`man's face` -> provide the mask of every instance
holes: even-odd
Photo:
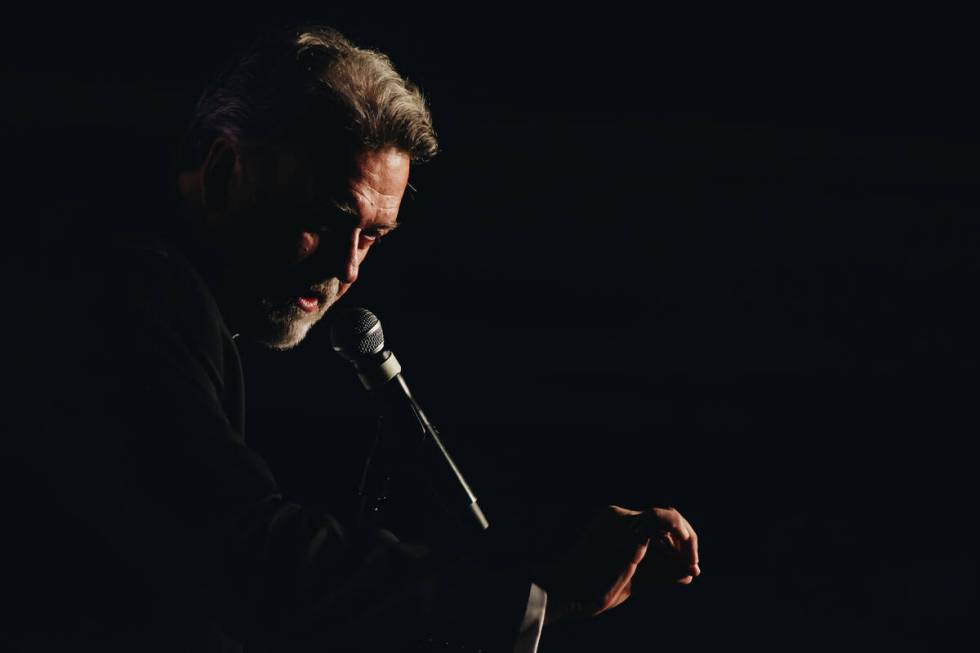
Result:
[[[266,154],[257,170],[238,187],[238,197],[233,203],[233,260],[240,271],[234,301],[242,331],[269,346],[280,349],[292,348],[357,279],[359,269],[372,245],[396,228],[400,203],[408,182],[410,159],[406,153],[393,149],[358,153],[339,166],[313,162],[315,157],[298,155],[285,149]]]

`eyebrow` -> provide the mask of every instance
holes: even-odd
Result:
[[[331,199],[330,204],[335,208],[346,214],[357,217],[358,215],[356,210],[350,202],[346,200],[341,200]]]
[[[395,230],[401,226],[401,222],[397,222],[393,224],[387,224],[383,223],[371,226],[367,228],[388,232],[389,233]]]
[[[358,212],[349,202],[333,200],[331,202],[332,206],[339,210],[343,213],[352,217],[358,218],[359,216]],[[385,223],[380,223],[372,225],[369,227],[380,231],[391,232],[398,228],[402,223],[397,221],[393,224]]]

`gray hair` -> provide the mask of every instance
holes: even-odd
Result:
[[[199,166],[215,137],[223,135],[239,145],[263,144],[290,136],[355,151],[374,151],[393,147],[407,153],[415,163],[427,161],[437,153],[438,145],[427,104],[419,88],[396,72],[389,58],[380,52],[356,47],[337,30],[323,25],[305,24],[278,30],[256,41],[234,58],[202,93],[180,144],[177,163],[180,170]]]

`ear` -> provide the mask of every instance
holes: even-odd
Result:
[[[211,143],[207,155],[201,165],[201,199],[206,210],[210,212],[218,212],[227,208],[233,187],[236,183],[236,176],[240,170],[238,153],[229,139],[223,136],[219,136]]]

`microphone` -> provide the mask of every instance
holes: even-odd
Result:
[[[400,363],[391,351],[386,349],[380,320],[365,308],[348,308],[338,313],[331,326],[331,341],[333,348],[340,356],[353,364],[358,377],[367,390],[380,397],[385,404],[391,407],[408,406],[423,434],[423,459],[428,478],[447,510],[463,523],[483,531],[489,527],[489,522],[479,506],[475,496],[440,439],[437,431],[425,415],[406,383]],[[362,500],[367,476],[367,467],[362,484]]]

